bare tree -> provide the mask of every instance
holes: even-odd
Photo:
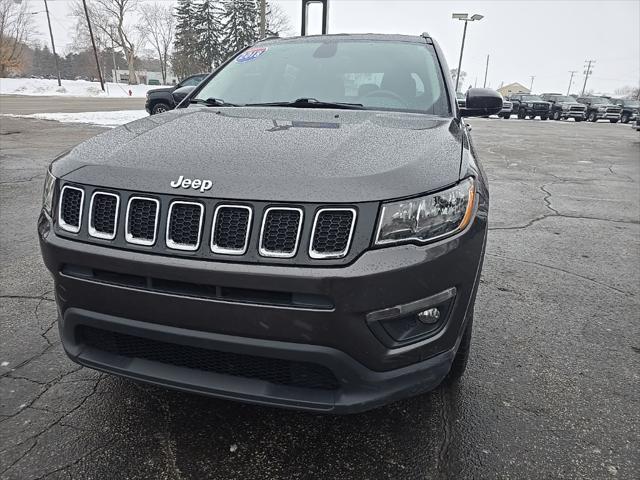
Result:
[[[129,73],[129,84],[137,83],[135,60],[138,49],[144,44],[145,38],[136,26],[139,19],[139,0],[93,0],[89,6],[89,15],[96,34],[101,39],[98,43],[112,42],[115,46],[122,50],[127,61]],[[86,20],[83,21],[84,11],[81,2],[77,1],[73,7],[73,13],[78,19],[78,30],[86,29]]]
[[[21,4],[13,0],[0,0],[0,77],[4,77],[11,71],[20,68],[24,60],[25,49],[29,40],[30,34],[33,30],[32,25],[32,17],[28,11],[26,2]]]
[[[267,4],[266,25],[266,31],[268,35],[288,36],[293,35],[293,30],[289,18],[279,5]]]
[[[162,5],[155,2],[150,4],[142,4],[140,7],[140,15],[138,28],[142,36],[146,38],[155,50],[158,56],[160,63],[163,84],[167,84],[167,74],[170,50],[172,45],[175,31],[175,20],[172,5]]]

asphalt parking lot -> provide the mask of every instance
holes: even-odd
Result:
[[[330,479],[453,479],[640,478],[640,400],[637,392],[640,370],[640,135],[625,125],[486,119],[471,120],[475,142],[491,182],[490,232],[483,276],[477,301],[470,367],[461,383],[367,413],[344,417],[323,416],[238,404],[144,386],[79,367],[66,359],[59,343],[52,283],[40,259],[35,227],[41,199],[42,180],[46,164],[60,152],[102,130],[98,128],[45,121],[0,117],[0,250],[1,254],[0,311],[0,479],[132,478],[165,479],[325,478]]]

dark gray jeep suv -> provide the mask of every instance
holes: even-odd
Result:
[[[476,88],[467,92],[465,111],[459,111],[441,50],[427,34],[421,36],[339,35],[265,40],[235,55],[206,79],[173,111],[142,119],[94,137],[53,161],[47,176],[38,228],[43,258],[54,279],[61,337],[69,358],[91,368],[163,386],[234,400],[315,411],[356,412],[431,389],[463,373],[470,345],[474,302],[484,255],[489,199],[486,181],[462,116],[498,113],[503,100],[496,92]]]

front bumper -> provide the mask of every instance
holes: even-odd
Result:
[[[584,111],[562,111],[561,117],[566,119],[569,118],[574,118],[586,119],[586,112]]]
[[[599,119],[615,119],[619,120],[621,118],[621,114],[619,113],[598,112],[596,114],[596,118]]]
[[[77,242],[54,235],[49,218],[42,214],[39,223],[40,244],[45,264],[54,277],[62,343],[70,358],[82,365],[146,382],[217,397],[290,408],[348,413],[370,409],[394,400],[434,389],[443,379],[449,370],[472,309],[481,269],[487,228],[487,202],[480,196],[480,206],[473,224],[459,235],[427,246],[406,245],[367,251],[349,266],[309,268],[215,262],[153,255]],[[77,329],[83,326],[163,342],[271,359],[310,362],[332,371],[339,388],[326,390],[276,384],[264,380],[230,375],[115,354],[84,342]],[[331,298],[332,308],[298,308],[238,301],[224,301],[121,285],[98,279],[72,275],[73,268],[112,272],[111,276],[127,275],[228,288],[265,289]],[[409,345],[388,346],[367,321],[367,314],[427,298],[452,287],[456,289],[455,299],[441,328],[430,337]]]

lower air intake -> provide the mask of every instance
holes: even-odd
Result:
[[[83,325],[77,328],[76,333],[80,342],[98,350],[129,358],[137,358],[191,369],[265,381],[276,384],[313,389],[336,390],[340,385],[331,371],[323,366],[306,362],[300,362],[220,351],[159,341],[100,329]]]

